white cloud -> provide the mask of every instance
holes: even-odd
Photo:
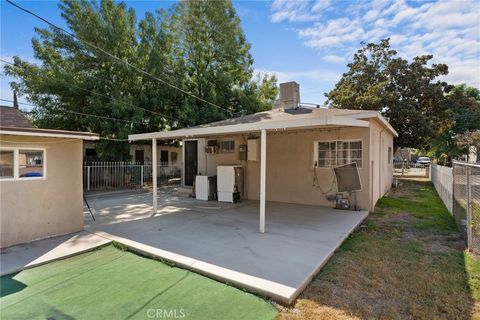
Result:
[[[280,22],[286,20],[293,22],[300,22],[317,20],[321,16],[312,11],[308,2],[301,1],[279,0],[275,0],[272,5],[272,10],[271,21],[276,22]]]
[[[341,73],[325,69],[316,69],[301,71],[290,72],[282,71],[271,70],[261,69],[255,69],[254,74],[275,74],[277,78],[279,83],[293,81],[301,82],[303,80],[314,80],[320,82],[329,83],[338,81],[341,77]]]
[[[360,41],[375,42],[390,36],[392,48],[398,51],[399,55],[410,60],[416,55],[433,54],[433,63],[448,63],[450,74],[444,78],[453,83],[465,82],[469,85],[480,87],[480,1],[466,0],[459,1],[451,0],[440,0],[436,2],[418,3],[412,3],[401,0],[375,0],[371,2],[333,2],[319,11],[313,11],[314,4],[303,2],[296,2],[287,8],[285,4],[275,4],[278,0],[272,5],[272,21],[275,21],[273,14],[284,11],[289,11],[280,21],[287,20],[291,22],[304,21],[311,25],[296,29],[305,46],[317,50],[326,62],[333,64],[343,63],[344,57],[351,57],[360,46]],[[340,13],[340,16],[324,14],[327,10],[331,12]],[[323,13],[320,20],[319,12]],[[322,7],[319,3],[318,8]]]
[[[312,11],[315,12],[321,12],[329,8],[331,4],[331,1],[329,0],[317,0],[312,7]]]
[[[324,60],[331,63],[337,64],[344,63],[346,59],[344,59],[346,58],[341,56],[335,55],[327,55],[323,57],[323,61]]]

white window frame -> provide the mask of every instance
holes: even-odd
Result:
[[[362,165],[358,166],[358,170],[363,168],[364,160],[364,144],[363,139],[333,139],[329,140],[315,140],[314,142],[313,155],[313,167],[317,168],[318,169],[330,169],[335,167],[338,166],[337,160],[338,162],[337,155],[338,151],[337,146],[338,142],[360,142],[361,144],[361,149],[362,155],[361,159]],[[335,144],[335,165],[331,166],[319,166],[318,163],[319,160],[318,155],[318,147],[319,143],[331,143],[334,142]],[[348,150],[348,154],[347,163],[351,163],[350,158],[350,149],[351,151],[350,147]]]
[[[0,177],[0,181],[19,181],[42,180],[47,180],[47,152],[45,148],[27,147],[0,147],[0,151],[14,151],[14,158],[13,171],[14,177],[12,178],[9,177],[7,178]],[[19,177],[19,152],[22,150],[43,151],[43,172],[42,177]]]

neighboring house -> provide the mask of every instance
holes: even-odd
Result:
[[[83,140],[98,140],[98,135],[90,133],[43,129],[35,128],[17,108],[0,106],[0,182],[1,192],[0,196],[1,226],[0,247],[5,247],[42,238],[79,231],[83,229],[82,149]]]
[[[181,169],[182,167],[182,147],[171,144],[166,144],[157,146],[157,159],[164,166],[172,166]],[[130,151],[131,161],[138,162],[138,163],[151,162],[152,156],[150,144],[134,143],[129,145]],[[83,156],[84,162],[92,162],[101,161],[95,150],[95,142],[85,140],[83,148]]]
[[[339,165],[354,162],[358,165],[362,189],[354,194],[351,199],[359,208],[373,210],[376,203],[391,187],[393,178],[393,139],[398,134],[379,112],[371,111],[313,108],[300,108],[297,83],[280,84],[280,100],[279,107],[272,110],[195,127],[169,131],[130,135],[129,140],[134,141],[151,140],[155,149],[158,140],[183,139],[183,183],[187,186],[192,185],[196,175],[216,176],[218,165],[239,165],[243,167],[244,173],[243,190],[240,190],[244,199],[260,200],[260,227],[265,213],[265,201],[272,201],[313,205],[332,206],[332,202],[325,196],[337,194],[333,168]]]
[[[415,161],[417,157],[417,150],[413,148],[398,148],[395,150],[394,157],[394,161],[398,161],[398,162],[402,161],[406,161],[410,162],[411,161]]]

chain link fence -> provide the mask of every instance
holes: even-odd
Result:
[[[467,244],[469,249],[475,253],[480,254],[480,165],[460,162],[453,162],[453,216],[461,233]]]

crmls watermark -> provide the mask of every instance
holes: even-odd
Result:
[[[155,308],[151,308],[146,310],[146,312],[147,318],[152,319],[180,319],[185,318],[186,314],[185,309],[181,308],[182,309],[171,309]]]

